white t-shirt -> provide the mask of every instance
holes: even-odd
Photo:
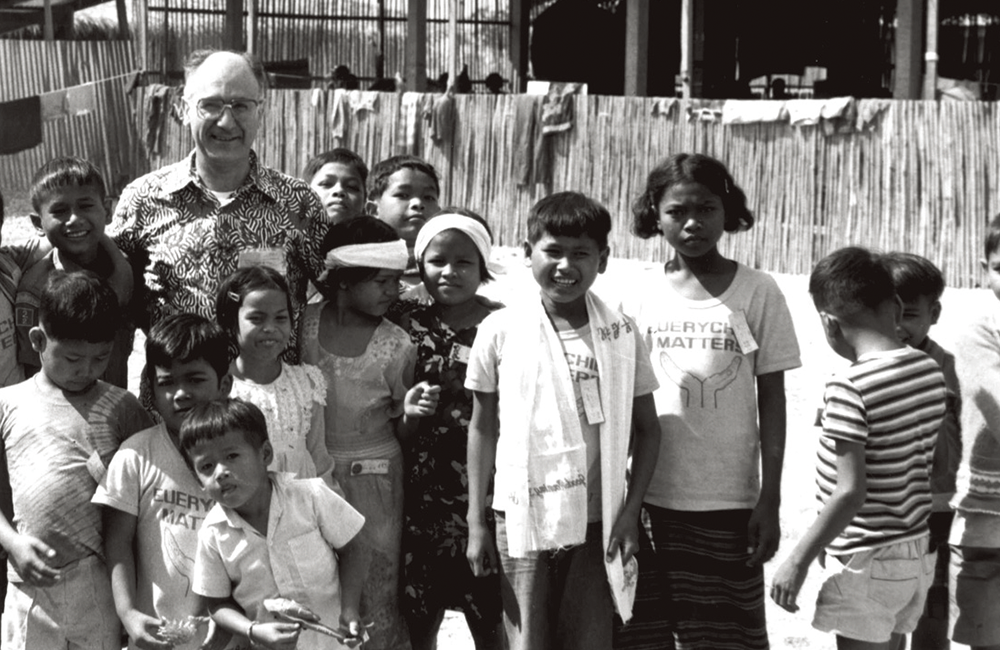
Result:
[[[580,384],[586,381],[600,381],[590,325],[588,324],[579,329],[559,330],[558,334],[570,372],[576,401],[576,408],[586,449],[587,477],[587,506],[588,522],[596,522],[601,520],[601,477],[600,454],[600,424],[590,424],[586,414]]]
[[[751,508],[756,505],[760,488],[760,446],[757,415],[756,376],[800,367],[799,350],[790,314],[781,290],[770,276],[740,264],[731,285],[719,297],[695,301],[680,296],[668,283],[662,269],[656,269],[634,286],[642,288],[642,294],[623,300],[622,311],[635,318],[647,344],[660,387],[654,394],[662,433],[660,452],[656,472],[644,500],[659,507],[689,511],[702,511]],[[744,322],[759,349],[745,354],[734,329]]]
[[[189,613],[185,600],[190,597],[198,529],[215,502],[204,494],[198,481],[171,440],[164,424],[160,423],[125,440],[111,461],[105,480],[98,488],[92,502],[114,508],[137,517],[135,556],[136,574],[136,604],[139,610],[149,615],[170,619],[181,619]],[[185,646],[175,646],[176,650],[198,648],[200,637]]]

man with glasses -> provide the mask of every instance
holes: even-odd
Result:
[[[195,147],[190,157],[137,179],[124,189],[111,226],[112,237],[143,271],[146,310],[142,323],[145,330],[172,312],[193,312],[214,319],[216,290],[219,282],[240,267],[264,263],[289,276],[296,313],[301,309],[305,293],[306,264],[319,264],[314,249],[328,228],[323,207],[306,183],[261,165],[251,148],[262,119],[262,100],[267,78],[261,62],[247,53],[205,50],[192,53],[186,61],[183,116],[190,128]]]

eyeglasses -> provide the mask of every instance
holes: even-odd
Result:
[[[260,104],[258,100],[244,99],[235,99],[227,102],[220,99],[210,99],[201,99],[196,102],[196,107],[198,115],[204,119],[219,119],[227,107],[231,110],[233,117],[239,120],[245,119],[249,117],[253,114]]]

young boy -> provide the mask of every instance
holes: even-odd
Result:
[[[774,575],[771,596],[777,604],[790,611],[798,610],[797,597],[812,562],[825,550],[828,575],[819,594],[812,626],[836,634],[839,648],[897,649],[902,635],[914,631],[933,575],[933,563],[928,553],[928,519],[931,509],[930,474],[936,436],[946,408],[946,385],[938,364],[924,353],[900,343],[896,334],[900,308],[891,274],[880,257],[862,248],[850,247],[836,251],[817,263],[808,286],[831,348],[853,364],[827,382],[817,467],[818,498],[822,506],[819,516]]]
[[[96,167],[84,159],[66,157],[50,160],[37,170],[32,180],[31,199],[34,212],[30,217],[36,228],[43,232],[54,249],[26,272],[19,283],[15,301],[18,341],[18,357],[27,378],[39,370],[39,356],[30,346],[29,333],[38,323],[39,296],[49,275],[56,270],[74,271],[84,269],[92,271],[110,283],[123,307],[131,304],[134,280],[128,261],[104,235],[104,230],[111,217],[104,181]],[[103,380],[123,388],[127,386],[127,361],[132,349],[135,328],[127,312],[122,312],[123,319],[114,323],[114,345]]]
[[[511,650],[610,648],[615,605],[626,621],[631,602],[623,583],[638,545],[639,511],[658,456],[660,431],[652,394],[658,386],[635,323],[607,307],[588,289],[607,266],[610,214],[601,205],[579,193],[563,192],[542,199],[530,211],[524,252],[541,293],[525,304],[496,312],[482,322],[469,359],[466,387],[475,392],[469,434],[469,538],[467,555],[474,574],[480,577],[497,569],[496,552],[485,523],[487,487],[496,466],[495,503],[505,629]],[[634,426],[633,472],[625,499],[629,431]]]
[[[181,422],[191,408],[228,395],[233,380],[229,372],[228,337],[216,323],[194,314],[184,313],[169,316],[153,327],[146,340],[146,367],[160,423],[127,439],[112,460],[105,480],[98,488],[92,502],[104,506],[105,551],[117,612],[130,639],[130,648],[162,647],[163,639],[158,633],[161,622],[180,620],[192,613],[193,598],[191,587],[198,529],[214,502],[205,494],[180,453],[179,434]],[[189,643],[174,646],[175,650],[197,648],[201,635]]]
[[[440,188],[438,175],[433,166],[419,157],[408,155],[397,155],[378,162],[372,169],[368,184],[368,201],[369,213],[392,226],[406,243],[410,254],[408,269],[419,280],[413,256],[413,248],[417,235],[424,224],[439,211]]]
[[[217,503],[204,520],[198,542],[192,588],[221,628],[265,647],[300,647],[318,649],[344,648],[336,639],[283,620],[265,608],[266,599],[287,598],[307,609],[303,618],[335,628],[356,641],[360,634],[359,600],[367,569],[366,554],[357,537],[365,519],[320,479],[297,480],[266,470],[274,454],[268,439],[264,416],[257,407],[238,399],[223,399],[195,407],[181,426],[180,441],[182,452],[207,493]]]
[[[5,517],[0,518],[0,544],[9,553],[11,582],[4,607],[4,648],[54,648],[77,647],[119,650],[121,646],[120,627],[104,562],[100,508],[89,502],[115,451],[126,437],[151,425],[151,420],[133,395],[97,379],[106,368],[119,315],[118,300],[112,288],[90,271],[59,272],[50,275],[41,297],[38,324],[29,333],[31,344],[41,357],[42,371],[24,382],[0,390],[0,426],[13,493],[14,529]]]
[[[913,650],[945,650],[949,647],[947,638],[949,603],[948,591],[949,535],[954,512],[948,504],[955,493],[956,474],[961,456],[961,440],[958,417],[960,412],[954,355],[945,350],[928,336],[929,328],[937,323],[941,310],[940,300],[945,288],[944,278],[940,270],[926,258],[909,253],[893,252],[882,257],[892,275],[897,294],[902,303],[902,316],[897,328],[897,334],[901,342],[924,352],[937,362],[944,375],[947,392],[946,411],[937,435],[931,478],[932,510],[929,520],[931,551],[937,554],[934,581],[928,593],[926,606],[911,640]]]
[[[320,198],[331,224],[351,219],[364,214],[365,200],[365,190],[368,174],[367,164],[354,152],[345,148],[337,148],[316,155],[308,162],[303,173],[303,178]]]
[[[1000,601],[1000,492],[996,489],[1000,478],[1000,303],[985,300],[981,312],[972,316],[968,328],[960,334],[955,346],[956,367],[962,399],[961,423],[962,451],[952,506],[956,512],[950,535],[951,567],[949,586],[951,601],[949,637],[954,641],[978,650],[1000,650],[1000,623],[996,603]],[[1000,214],[989,223],[982,263],[988,287],[1000,299]]]

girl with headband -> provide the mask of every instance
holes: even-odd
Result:
[[[403,611],[408,623],[413,650],[433,650],[445,609],[462,609],[477,650],[500,648],[503,637],[499,573],[476,579],[464,555],[468,537],[466,449],[468,424],[472,409],[472,396],[464,387],[467,359],[480,322],[499,305],[476,298],[480,283],[493,279],[488,269],[492,236],[484,220],[473,212],[448,207],[424,225],[415,239],[414,254],[424,287],[434,302],[417,307],[402,321],[417,349],[416,378],[441,387],[439,407],[434,415],[420,420],[415,435],[402,441],[406,458],[404,550],[404,576]]]
[[[308,305],[303,322],[303,361],[319,366],[327,380],[326,423],[326,445],[335,462],[334,474],[349,502],[367,520],[360,536],[372,558],[361,601],[362,614],[373,623],[366,649],[407,650],[411,645],[399,607],[399,564],[403,514],[403,461],[398,437],[415,428],[417,420],[436,411],[438,387],[422,382],[413,386],[416,349],[406,332],[383,317],[398,295],[400,277],[407,264],[408,250],[393,228],[373,217],[364,216],[332,225],[322,243],[326,270],[316,283],[325,301]]]

